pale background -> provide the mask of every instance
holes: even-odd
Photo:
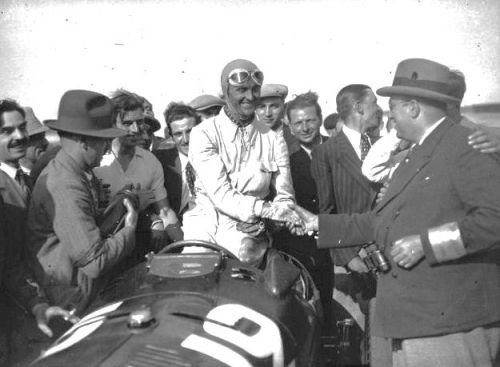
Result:
[[[169,101],[188,101],[202,93],[218,94],[220,71],[226,63],[235,58],[250,58],[264,71],[265,81],[288,84],[291,95],[311,90],[318,92],[325,116],[335,110],[335,95],[340,88],[350,83],[364,83],[376,88],[391,84],[394,70],[401,59],[413,57],[429,58],[461,70],[466,74],[468,88],[464,104],[500,102],[500,0],[436,0],[282,1],[204,1],[112,0],[86,1],[53,0],[49,1],[0,1],[0,98],[11,97],[26,105],[32,106],[40,119],[56,118],[59,98],[68,89],[89,89],[108,94],[120,86],[144,95],[153,103],[156,115],[163,124],[162,113]],[[387,109],[387,100],[380,98],[381,107]]]

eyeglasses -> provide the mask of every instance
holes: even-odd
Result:
[[[239,86],[247,82],[251,77],[255,83],[260,86],[262,85],[264,77],[263,73],[259,70],[249,71],[245,69],[239,68],[230,72],[228,76],[228,83],[234,86]]]

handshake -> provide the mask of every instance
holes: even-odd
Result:
[[[260,217],[270,223],[278,227],[286,227],[293,235],[301,236],[306,234],[313,235],[318,229],[318,217],[298,205],[290,203],[281,203],[265,202]],[[260,221],[250,222],[241,222],[237,224],[237,229],[241,231],[252,235],[257,236],[265,231],[265,224],[261,219]]]

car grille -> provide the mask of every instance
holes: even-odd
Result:
[[[157,345],[147,344],[140,350],[134,354],[127,364],[128,367],[163,367],[167,366],[178,367],[192,367],[193,364],[185,360],[183,356],[180,355],[178,351]]]

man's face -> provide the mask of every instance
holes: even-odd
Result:
[[[243,118],[247,118],[252,116],[255,111],[256,104],[260,96],[260,92],[261,88],[252,78],[248,78],[248,80],[242,84],[237,86],[232,85],[228,85],[228,88],[226,98],[228,108]]]
[[[127,131],[127,135],[119,138],[121,145],[130,147],[140,145],[138,146],[144,145],[144,141],[148,139],[145,124],[144,117],[144,113],[141,107],[137,109],[132,111],[126,111],[122,117],[118,115],[117,117],[116,126],[121,129]]]
[[[39,160],[41,156],[47,149],[49,145],[48,141],[45,137],[45,133],[42,133],[40,137],[36,136],[34,137],[30,137],[29,143],[27,147],[26,152],[25,159],[35,164]]]
[[[259,104],[258,104],[256,109],[256,113],[260,121],[261,121],[271,129],[276,128],[283,115],[284,108],[284,104],[283,100],[279,97],[268,97],[260,100]]]
[[[409,106],[410,102],[404,100],[396,97],[391,97],[389,101],[389,105],[390,113],[389,118],[392,118],[394,121],[394,127],[399,138],[415,142],[418,135],[418,126],[413,121],[409,112]]]
[[[380,107],[377,103],[377,99],[375,95],[371,89],[367,89],[367,93],[363,99],[359,102],[362,108],[363,112],[362,116],[363,132],[364,132],[378,128],[380,124],[380,111],[382,111]]]
[[[85,160],[88,167],[91,168],[99,167],[103,156],[109,148],[111,143],[111,139],[104,139],[87,137],[85,140],[87,147],[84,154]]]
[[[291,133],[298,139],[300,143],[307,145],[315,141],[319,135],[319,132],[321,124],[321,120],[317,114],[316,110],[317,109],[313,106],[290,110],[290,122],[289,124]]]
[[[189,147],[190,134],[192,129],[196,124],[195,118],[191,117],[185,117],[183,119],[171,122],[170,126],[171,130],[172,137],[177,148],[179,152],[187,156],[188,155]]]
[[[5,162],[17,163],[19,159],[25,156],[28,143],[28,137],[26,129],[26,122],[20,112],[16,111],[9,111],[3,113],[0,117],[4,123],[0,127],[0,161]]]

